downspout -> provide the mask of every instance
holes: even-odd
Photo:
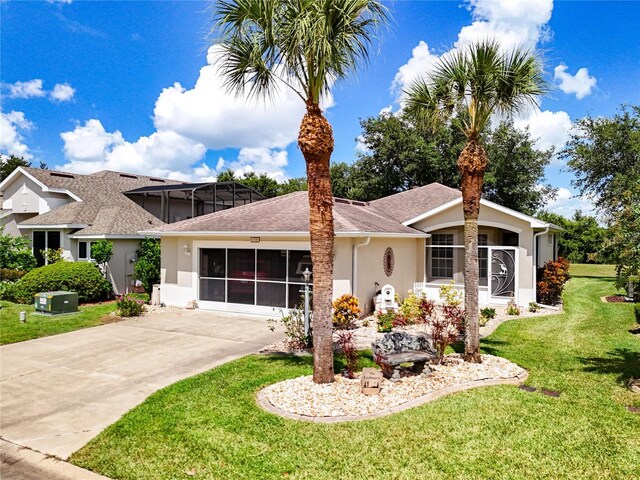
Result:
[[[551,226],[547,225],[544,231],[540,232],[534,234],[533,239],[533,269],[532,278],[533,282],[534,302],[537,298],[537,261],[538,247],[537,240],[539,236],[547,234]]]
[[[361,243],[352,245],[352,285],[351,292],[352,290],[352,295],[357,297],[356,293],[357,291],[357,256],[358,248],[361,247],[366,246],[370,243],[371,237],[367,237],[365,241]]]

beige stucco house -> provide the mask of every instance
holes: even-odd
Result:
[[[134,265],[137,259],[136,253],[143,238],[139,231],[156,228],[169,223],[263,199],[257,192],[234,182],[210,183],[186,183],[173,180],[114,171],[102,171],[87,175],[34,168],[18,167],[0,185],[0,224],[8,234],[26,236],[30,241],[39,266],[45,263],[41,250],[62,248],[64,257],[70,261],[91,261],[91,244],[100,239],[107,239],[113,242],[113,257],[109,264],[109,274],[118,292],[128,291],[134,283]]]
[[[296,192],[288,195],[147,230],[141,233],[157,235],[162,239],[161,301],[169,305],[184,306],[193,299],[204,309],[271,314],[277,309],[290,308],[299,303],[304,267],[311,267],[309,235],[308,197],[306,192]],[[390,283],[402,298],[410,290],[418,290],[436,299],[441,285],[453,282],[456,288],[463,289],[463,218],[460,191],[434,183],[370,202],[359,202],[335,198],[334,207],[335,247],[334,270],[334,298],[348,292],[358,297],[365,311],[371,311],[373,298],[379,288]],[[480,303],[485,304],[503,304],[512,299],[522,306],[534,300],[537,270],[548,260],[556,258],[558,227],[482,199],[479,222],[480,264]]]

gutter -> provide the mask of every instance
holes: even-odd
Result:
[[[357,283],[357,260],[358,248],[363,247],[369,245],[372,237],[368,236],[363,242],[359,243],[354,243],[352,247],[352,286],[351,290],[354,297],[357,297],[356,293],[357,293],[356,289]]]
[[[548,223],[545,230],[541,232],[535,233],[533,237],[533,270],[532,274],[533,286],[534,298],[538,297],[537,296],[537,267],[538,246],[537,241],[538,237],[548,233],[550,229],[550,225]]]

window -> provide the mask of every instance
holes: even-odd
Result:
[[[93,255],[91,253],[91,247],[97,242],[78,241],[78,260],[88,260],[93,258]]]
[[[292,308],[299,303],[301,289],[304,283],[303,270],[308,267],[311,271],[310,251],[297,251],[257,249],[200,249],[200,300],[256,305],[284,308]]]
[[[431,276],[437,278],[453,278],[453,247],[431,247]],[[433,234],[431,238],[431,245],[453,245],[453,234]]]
[[[61,246],[61,235],[60,231],[33,231],[32,243],[33,253],[37,261],[37,266],[42,266],[46,264],[44,257],[41,252],[42,250],[53,249],[59,249]]]
[[[488,245],[488,234],[478,234],[478,244],[479,246],[478,253],[479,271],[480,285],[487,285],[488,265],[488,248],[482,248]]]

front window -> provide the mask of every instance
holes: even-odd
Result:
[[[33,255],[35,256],[38,266],[42,266],[46,264],[46,260],[42,254],[43,250],[53,249],[56,250],[61,247],[61,235],[60,231],[34,231],[32,239]]]
[[[479,245],[478,253],[479,271],[480,285],[487,285],[488,265],[488,249],[486,248],[488,244],[488,234],[478,234],[478,247]]]
[[[88,260],[93,259],[93,255],[91,251],[91,247],[97,242],[78,241],[78,260]]]
[[[453,247],[431,247],[431,276],[435,278],[453,278]],[[431,237],[431,241],[432,245],[453,245],[453,234],[433,234]]]

